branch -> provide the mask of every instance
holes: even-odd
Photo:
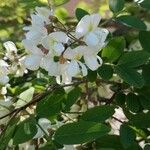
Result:
[[[76,86],[86,82],[86,81],[83,80],[81,81],[69,84],[59,85],[58,84],[52,85],[47,89],[47,91],[41,94],[38,94],[34,96],[32,101],[31,101],[25,105],[19,108],[15,109],[9,113],[1,117],[0,116],[0,120],[7,117],[12,115],[17,112],[17,114],[21,111],[34,104],[40,101],[46,96],[50,93],[56,90],[57,89],[58,89],[71,86]]]

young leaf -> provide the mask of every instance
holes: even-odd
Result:
[[[60,127],[56,132],[54,136],[54,138],[58,143],[63,144],[71,145],[72,144],[80,144],[91,141],[95,139],[99,138],[107,134],[110,130],[110,128],[105,125],[91,122],[85,122],[81,121],[83,122],[69,123]]]
[[[150,31],[141,31],[139,34],[139,39],[142,46],[144,50],[148,51],[149,53],[150,51],[150,41],[149,43],[150,35]]]
[[[76,16],[79,22],[85,15],[89,15],[90,14],[86,11],[80,8],[77,8],[75,12]]]
[[[124,125],[121,125],[120,132],[120,139],[122,144],[125,149],[126,149],[135,143],[134,142],[136,136],[134,130],[127,125],[126,124],[122,124]]]
[[[119,60],[118,65],[124,65],[128,67],[137,67],[144,64],[148,61],[150,57],[149,53],[146,52],[142,50],[143,51],[136,51],[128,52],[123,55],[122,56]]]
[[[147,27],[146,26],[144,23],[144,22],[137,18],[133,16],[125,15],[121,16],[120,16],[116,18],[116,22],[117,21],[127,26],[138,29],[139,30],[146,30]]]
[[[124,6],[124,0],[109,0],[109,6],[110,10],[114,12],[114,13],[118,12],[122,10]]]
[[[114,107],[110,106],[98,106],[93,108],[92,108],[88,110],[82,115],[80,119],[85,121],[98,122],[103,122],[107,119],[111,117],[115,112]]]
[[[110,41],[107,45],[103,50],[102,53],[102,57],[106,57],[108,61],[112,63],[113,62],[114,62],[120,57],[124,50],[125,46],[125,39],[122,37],[116,37],[118,38],[114,38],[111,40]]]
[[[135,70],[131,68],[129,68],[123,65],[119,65],[115,67],[116,72],[123,80],[129,84],[138,88],[140,88],[144,86],[144,80],[141,74],[139,73]]]
[[[34,137],[37,132],[36,122],[34,118],[32,117],[30,118],[29,118],[20,123],[17,127],[16,131],[14,135],[13,142],[15,145],[23,143],[28,141]]]

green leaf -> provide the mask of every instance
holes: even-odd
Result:
[[[36,121],[33,117],[31,117],[27,119],[22,122],[17,126],[16,131],[14,135],[13,142],[15,145],[23,143],[28,141],[34,137],[37,132]]]
[[[145,85],[150,86],[150,63],[146,65],[145,65],[142,70],[142,75],[145,81]]]
[[[142,46],[144,50],[148,51],[149,53],[150,51],[150,41],[149,43],[150,35],[150,31],[141,31],[139,34],[139,39]]]
[[[132,93],[129,93],[126,97],[126,103],[129,110],[136,113],[140,110],[140,105],[139,101],[138,96]]]
[[[150,150],[150,144],[146,144],[144,148],[144,150]]]
[[[118,93],[115,98],[115,99],[117,103],[117,104],[121,106],[125,104],[125,101],[126,95],[122,93]]]
[[[48,0],[52,2],[52,3],[55,7],[58,6],[63,5],[71,0]]]
[[[120,65],[124,65],[128,67],[132,67],[130,68],[134,67],[137,67],[144,64],[148,61],[150,57],[149,53],[148,53],[144,51],[131,51],[133,52],[128,52],[123,55],[122,56],[119,60],[118,64]]]
[[[138,88],[140,88],[144,86],[144,80],[141,74],[139,73],[135,70],[131,68],[126,68],[128,67],[121,65],[119,65],[115,67],[116,73],[127,83]]]
[[[9,142],[12,138],[15,130],[16,128],[16,124],[13,125],[9,126],[8,126],[6,131],[4,132],[6,133],[2,133],[4,134],[0,136],[0,150],[5,150]]]
[[[47,117],[46,118],[52,117],[54,116],[62,110],[62,105],[65,100],[65,93],[63,89],[60,90],[60,88],[58,92],[58,90],[52,93],[49,93],[51,94],[47,96],[43,99],[37,104],[37,109],[36,107],[37,115],[40,117],[45,117],[43,118]]]
[[[134,144],[134,141],[136,137],[134,130],[127,125],[126,124],[122,124],[124,125],[121,125],[120,130],[120,140],[124,148],[126,149]]]
[[[111,106],[98,106],[93,108],[92,108],[88,110],[82,115],[80,119],[85,121],[98,122],[103,122],[107,119],[111,117],[115,112],[114,108],[115,110],[115,108]]]
[[[142,113],[132,116],[132,117],[129,121],[130,124],[137,127],[142,128],[149,128],[150,126],[150,112],[146,113]]]
[[[19,95],[19,100],[17,101],[15,106],[17,106],[14,108],[19,108],[25,105],[31,101],[32,100],[35,89],[32,87],[27,90],[23,92]]]
[[[140,3],[141,7],[142,7],[146,9],[150,10],[150,1],[148,0],[144,0],[144,1]]]
[[[83,122],[83,121],[81,122],[71,123],[61,126],[56,132],[54,136],[54,138],[58,143],[63,144],[71,145],[72,144],[80,144],[91,141],[95,139],[99,138],[107,134],[110,130],[110,128],[105,125],[91,122]]]
[[[81,88],[77,87],[75,88],[68,93],[67,98],[65,102],[65,106],[64,110],[67,111],[69,110],[72,105],[76,102],[81,95]]]
[[[77,8],[75,12],[76,16],[79,22],[85,15],[89,15],[90,14],[86,11],[80,8]]]
[[[111,39],[107,45],[103,50],[102,53],[102,57],[106,57],[108,61],[112,63],[113,62],[114,62],[120,57],[124,50],[125,46],[125,39],[122,37],[118,37]]]
[[[104,65],[106,64],[103,65],[98,69],[98,73],[102,79],[107,80],[109,80],[113,75],[113,69],[111,65]]]
[[[144,22],[137,18],[133,16],[125,15],[119,17],[117,17],[116,20],[117,21],[127,26],[140,30],[146,30],[147,27],[146,26],[144,23]]]
[[[121,11],[124,7],[124,0],[109,0],[109,6],[110,10],[114,12],[115,13]]]
[[[97,71],[88,70],[88,74],[87,77],[90,82],[95,82],[97,77]]]
[[[115,135],[107,135],[103,137],[98,139],[95,141],[96,145],[96,150],[101,150],[102,148],[106,148],[109,149],[107,148],[114,150],[123,150],[122,144],[121,144],[119,136]]]
[[[142,106],[145,110],[149,110],[150,108],[150,99],[149,99],[144,96],[140,95],[139,98],[140,102]]]

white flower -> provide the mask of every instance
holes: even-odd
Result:
[[[37,13],[36,12],[37,16],[38,16],[42,18],[44,22],[48,23],[46,24],[50,23],[50,21],[49,17],[54,15],[54,12],[51,10],[47,8],[43,7],[36,7],[35,9]]]
[[[4,60],[0,60],[0,84],[4,85],[8,83],[9,81],[8,72],[9,74],[8,65]]]
[[[32,26],[29,31],[29,32],[26,33],[26,39],[30,40],[31,41],[36,45],[40,44],[42,39],[43,38],[48,34],[47,31],[48,30],[44,27],[36,26]]]
[[[138,3],[139,3],[139,4],[143,2],[145,0],[133,0]]]
[[[78,47],[72,50],[69,50],[64,53],[64,57],[70,59],[74,59],[78,60],[81,59],[82,55],[83,56],[85,63],[90,69],[94,71],[95,70],[99,68],[102,64],[102,60],[97,54],[99,50],[98,49],[94,47],[84,46],[78,46]],[[87,75],[86,68],[85,69],[84,64],[79,61],[77,61],[81,67],[82,69],[81,68],[83,75],[87,76],[85,75]]]
[[[56,56],[60,56],[65,49],[64,45],[63,44],[67,43],[69,39],[67,35],[63,32],[54,32],[50,34],[44,38],[43,37],[42,44],[42,45]]]
[[[48,119],[44,118],[40,118],[38,121],[39,126],[37,125],[38,130],[36,134],[33,139],[38,138],[40,138],[46,134],[42,131],[43,130],[48,134],[49,134],[48,129],[52,128],[51,123]],[[41,129],[41,128],[42,128],[43,129]]]
[[[70,61],[69,65],[68,63],[67,71],[69,76],[74,77],[81,73],[84,77],[85,76],[87,75],[87,69],[85,65],[80,61],[79,61],[82,57],[83,56],[83,52],[81,48],[80,50],[80,47],[78,47],[73,49],[69,48],[65,51],[63,56],[64,56],[65,59],[69,59]]]
[[[14,60],[15,56],[16,52],[17,54],[17,49],[15,44],[11,41],[8,41],[3,44],[6,49],[7,53],[6,51],[6,57],[10,59],[10,60]]]
[[[83,39],[88,46],[95,46],[99,48],[97,49],[101,49],[105,44],[105,41],[108,34],[109,33],[107,29],[99,28],[98,25],[101,19],[102,18],[98,15],[100,14],[93,14],[91,15],[87,15],[82,18],[78,24],[76,28],[76,37],[79,38],[83,37]]]
[[[42,39],[43,38],[48,35],[48,34],[47,30],[45,26],[46,24],[50,24],[50,20],[49,17],[52,16],[53,16],[53,11],[50,10],[46,8],[42,7],[36,7],[36,14],[32,14],[31,17],[31,21],[32,25],[28,27],[24,27],[24,30],[29,31],[26,34],[26,38],[30,40],[36,45],[40,44],[40,43]]]
[[[42,58],[44,55],[40,48],[39,48],[33,44],[30,40],[26,39],[22,41],[23,44],[29,54],[29,55],[26,56],[24,60],[24,64],[26,67],[27,68],[31,70],[37,70],[40,66],[42,59]]]
[[[54,58],[49,55],[45,55],[47,56],[44,56],[41,62],[41,63],[40,67],[46,70],[46,72],[47,70],[50,76],[55,76],[60,75],[59,70],[59,66],[58,68],[59,63],[54,61],[53,59]]]
[[[60,75],[59,74],[56,78],[57,83],[59,84],[63,83],[67,84],[71,83],[72,79],[72,76],[69,75],[67,71],[67,70],[69,63],[68,61],[63,64],[61,64],[59,63],[58,67]]]

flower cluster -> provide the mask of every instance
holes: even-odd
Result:
[[[23,28],[27,31],[26,37],[22,42],[28,54],[25,58],[24,64],[28,69],[32,70],[36,70],[42,68],[46,70],[50,76],[56,76],[62,83],[71,82],[72,78],[80,75],[87,76],[87,69],[95,70],[102,65],[102,59],[98,55],[99,51],[106,45],[105,41],[109,32],[106,29],[100,28],[98,26],[101,19],[99,14],[95,14],[89,15],[84,16],[77,25],[75,31],[68,32],[70,31],[54,16],[54,14],[52,11],[46,8],[42,7],[36,7],[36,13],[31,15],[31,26]]]
[[[8,75],[10,74],[14,74],[14,76],[20,77],[18,76],[23,76],[23,75],[26,71],[24,64],[24,58],[26,58],[17,54],[17,49],[14,43],[10,41],[8,41],[3,44],[6,50],[6,52],[3,58],[1,59],[0,60],[0,85],[5,85],[9,82],[9,78]]]

